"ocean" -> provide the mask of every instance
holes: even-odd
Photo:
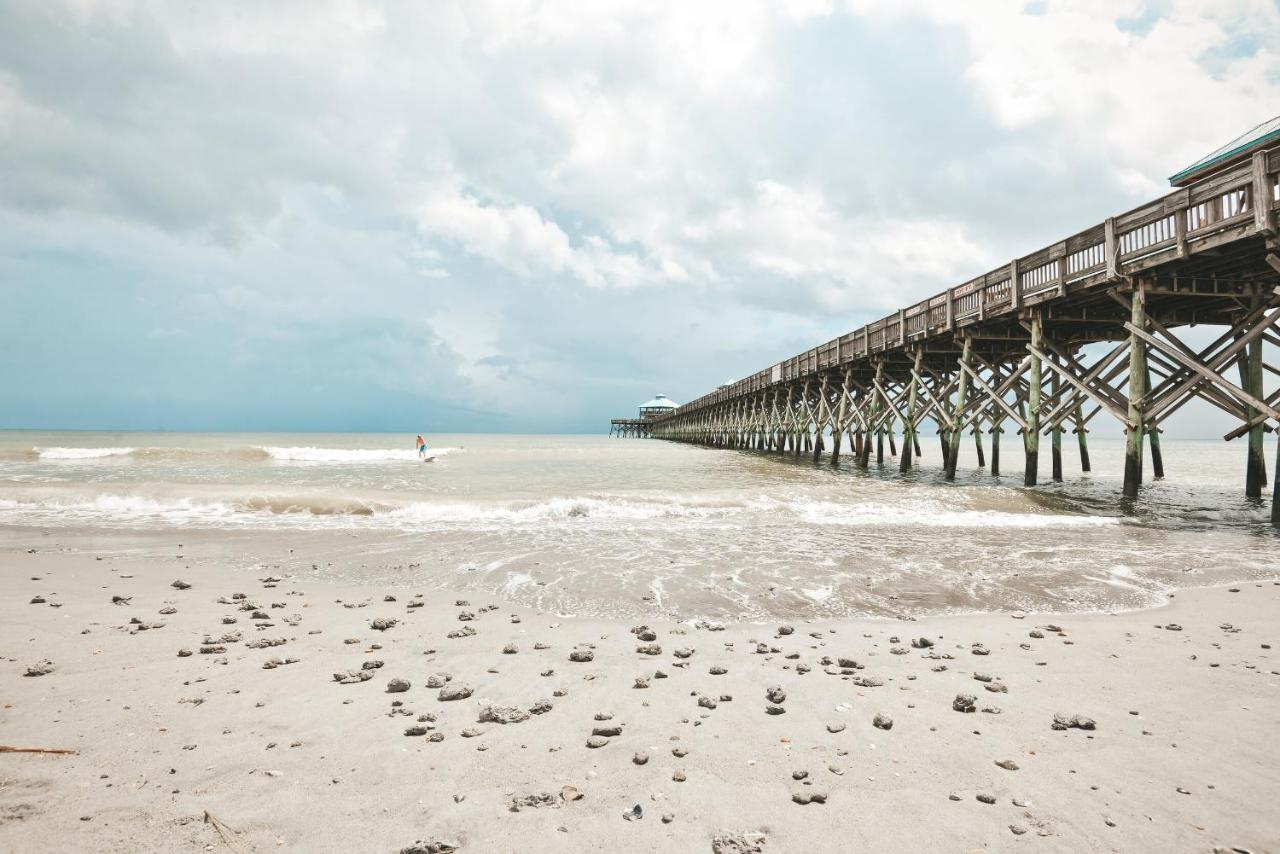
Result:
[[[962,444],[958,479],[943,481],[937,439],[924,435],[918,468],[902,477],[896,458],[860,471],[847,454],[836,467],[807,458],[600,436],[429,435],[435,462],[419,463],[410,434],[247,434],[0,431],[0,537],[8,547],[55,542],[111,554],[130,551],[167,552],[196,538],[234,568],[278,567],[323,578],[486,593],[558,613],[643,617],[647,614],[745,620],[813,616],[896,615],[1003,610],[1080,611],[1128,609],[1158,604],[1177,588],[1275,576],[1280,566],[1268,503],[1243,498],[1244,447],[1240,442],[1164,440],[1167,479],[1146,484],[1137,503],[1120,500],[1123,442],[1090,437],[1094,472],[1082,476],[1073,441],[1065,443],[1065,482],[1049,483],[1049,454],[1041,449],[1041,487],[1023,489],[1018,441],[1005,441],[1002,478],[977,468],[971,440]]]

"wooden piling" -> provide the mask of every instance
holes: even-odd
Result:
[[[1091,471],[1091,464],[1087,442],[1087,431],[1083,417],[1082,408],[1078,405],[1075,410],[1074,420],[1076,425],[1073,432],[1077,435],[1078,445],[1081,464],[1081,471],[1086,473]]]
[[[975,425],[973,432],[975,443],[975,447],[977,459],[977,464],[979,468],[985,468],[986,462],[982,440],[982,434],[981,427]]]
[[[969,373],[965,368],[969,367],[971,362],[972,344],[972,337],[966,336],[963,343],[960,365],[959,380],[956,403],[954,409],[956,421],[954,428],[950,433],[948,445],[948,451],[945,461],[945,478],[950,481],[955,479],[958,457],[959,445],[962,432],[961,414],[964,410],[969,386]]]
[[[1245,497],[1259,498],[1266,479],[1264,452],[1264,425],[1260,421],[1248,432]],[[1264,399],[1262,349],[1263,337],[1255,337],[1248,345],[1246,354],[1242,354],[1238,362],[1243,389],[1255,398]],[[1250,422],[1261,413],[1251,405],[1246,407],[1246,421]],[[1251,301],[1251,308],[1256,310],[1261,304],[1261,297],[1256,290]]]
[[[924,350],[920,348],[914,352],[913,365],[908,390],[908,397],[906,419],[904,423],[903,450],[900,460],[900,472],[906,472],[911,468],[913,448],[916,456],[920,455],[919,451],[917,433],[917,425],[915,424],[919,375]]]
[[[991,475],[997,478],[1000,474],[1000,437],[1003,432],[1002,425],[1002,421],[998,421],[991,430],[992,442],[991,446],[992,450],[991,459]]]
[[[1029,387],[1027,404],[1026,429],[1024,433],[1025,459],[1024,486],[1035,486],[1038,479],[1039,415],[1042,370],[1041,359],[1033,351],[1029,368]],[[1038,351],[1041,347],[1042,329],[1040,314],[1036,312],[1030,316],[1030,346]]]
[[[1136,498],[1143,478],[1143,438],[1146,433],[1142,411],[1138,408],[1138,402],[1146,393],[1146,342],[1136,334],[1130,332],[1130,355],[1128,369],[1128,417],[1123,495],[1128,498]],[[1145,294],[1143,283],[1138,280],[1134,285],[1131,301],[1131,325],[1137,329],[1146,331]]]

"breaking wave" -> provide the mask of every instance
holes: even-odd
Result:
[[[276,493],[200,499],[118,494],[47,496],[0,501],[0,523],[92,523],[108,525],[154,524],[232,526],[368,526],[408,531],[444,529],[497,529],[570,525],[642,527],[649,523],[656,529],[676,524],[737,527],[784,516],[806,524],[871,527],[1010,528],[1101,526],[1121,524],[1116,517],[946,509],[935,502],[920,502],[911,508],[871,503],[838,504],[831,502],[761,498],[738,501],[711,501],[676,495],[627,496],[598,494],[518,502],[467,502],[367,499],[345,496]]]
[[[0,454],[0,459],[49,462],[130,461],[180,462],[293,462],[335,464],[367,464],[418,461],[418,453],[412,449],[354,449],[305,446],[293,447],[247,446],[210,448],[169,447],[35,447],[28,449],[7,450]],[[441,457],[461,449],[447,448],[429,449],[429,457]]]

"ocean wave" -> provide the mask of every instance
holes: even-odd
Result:
[[[1089,527],[1118,525],[1121,520],[1115,517],[1045,513],[1021,513],[991,510],[958,510],[936,501],[905,501],[893,504],[863,503],[846,504],[818,501],[795,502],[791,508],[802,520],[811,524],[835,526],[924,526],[948,528],[998,528]]]
[[[130,447],[99,447],[95,448],[73,447],[34,448],[36,458],[43,460],[78,460],[97,459],[120,456],[127,456],[132,454],[138,449]]]
[[[132,461],[155,462],[292,462],[338,464],[362,464],[418,461],[419,457],[414,449],[334,448],[309,446],[287,447],[246,445],[231,447],[55,447],[3,450],[0,454],[0,460],[10,460],[50,462]],[[441,457],[461,449],[447,448],[429,449],[429,456]]]
[[[270,459],[278,461],[332,463],[363,463],[417,461],[419,458],[417,450],[407,449],[348,449],[307,446],[291,447],[277,447],[267,446],[262,449]],[[454,448],[428,448],[428,456],[439,457],[459,450]]]
[[[248,525],[263,524],[367,525],[409,531],[434,529],[494,529],[546,526],[661,526],[675,524],[744,525],[790,517],[803,524],[827,526],[920,526],[950,528],[1027,528],[1065,526],[1103,526],[1120,524],[1117,518],[1055,514],[948,509],[937,502],[906,502],[902,504],[848,503],[762,497],[739,500],[707,501],[692,496],[588,494],[529,501],[485,502],[399,500],[331,494],[254,492],[249,494],[169,497],[106,493],[86,495],[43,495],[0,501],[0,520],[13,521],[130,523],[151,522],[182,524]]]

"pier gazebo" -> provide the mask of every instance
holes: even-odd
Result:
[[[662,394],[657,394],[654,398],[639,405],[637,418],[611,419],[610,435],[645,438],[650,438],[649,424],[652,420],[670,415],[674,412],[679,405]]]

